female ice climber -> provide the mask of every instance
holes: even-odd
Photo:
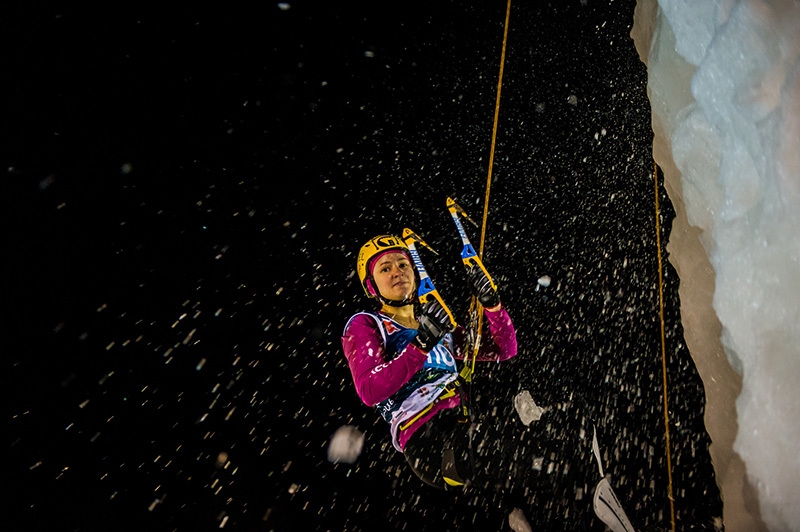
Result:
[[[393,446],[403,454],[414,473],[425,483],[442,488],[468,485],[483,490],[501,490],[530,494],[545,491],[552,496],[579,498],[594,488],[593,506],[597,516],[615,532],[634,531],[603,474],[590,422],[568,408],[550,408],[536,424],[471,423],[467,413],[468,399],[459,378],[457,360],[462,360],[466,331],[459,326],[453,330],[447,311],[435,299],[419,306],[417,299],[419,276],[405,242],[397,236],[381,235],[370,239],[360,250],[357,260],[357,273],[367,296],[375,301],[377,310],[360,312],[351,317],[344,328],[342,343],[358,395],[367,406],[375,407],[389,425]],[[471,289],[483,307],[489,327],[489,338],[483,338],[477,361],[505,361],[517,355],[517,343],[514,325],[491,282],[481,268],[474,267],[467,271]]]

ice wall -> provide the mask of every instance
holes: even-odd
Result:
[[[658,0],[639,0],[632,35],[648,67],[648,85],[656,137],[653,156],[664,170],[667,187],[678,214],[670,240],[670,256],[681,277],[682,316],[688,343],[706,385],[707,402],[706,423],[713,440],[712,454],[725,505],[726,530],[763,530],[762,520],[771,531],[800,530],[800,392],[800,122],[800,3],[796,0]],[[747,478],[737,473],[742,457]],[[716,351],[721,340],[725,357]]]

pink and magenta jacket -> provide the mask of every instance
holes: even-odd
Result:
[[[452,334],[448,334],[428,353],[423,353],[412,342],[417,333],[416,329],[406,328],[383,313],[360,312],[351,317],[344,329],[342,344],[358,395],[366,405],[376,407],[389,424],[394,447],[402,452],[410,436],[439,411],[460,405],[458,394],[437,401],[445,388],[459,376],[455,361],[465,359],[462,349],[466,339],[466,331],[459,326]],[[483,337],[477,361],[504,361],[517,355],[516,332],[507,311],[503,308],[495,312],[484,311],[489,327],[490,337]]]

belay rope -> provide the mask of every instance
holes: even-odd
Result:
[[[503,75],[508,35],[508,30],[511,4],[511,0],[508,0],[506,10],[497,89],[489,159],[488,171],[483,211],[479,249],[477,255],[478,259],[482,259],[484,250],[490,193],[492,178],[499,112]],[[469,329],[473,340],[471,347],[472,352],[469,370],[463,372],[462,376],[467,382],[471,382],[480,345],[481,333],[483,322],[482,306],[474,295],[471,300],[469,315],[471,316]],[[467,366],[465,363],[465,371]]]
[[[658,250],[659,304],[663,385],[663,400],[666,454],[668,481],[668,496],[670,507],[671,530],[674,532],[676,528],[673,489],[668,406],[666,349],[665,344],[664,299],[662,256],[661,252],[659,192],[657,166],[654,161],[656,242]],[[504,29],[491,142],[479,249],[477,253],[477,263],[482,267],[481,261],[484,251],[491,183],[492,179],[502,83],[508,35],[511,0],[508,0],[504,24]],[[472,354],[469,366],[465,364],[461,374],[462,379],[471,384],[480,343],[483,320],[482,306],[473,295],[470,306],[470,323],[468,328]],[[448,208],[451,201],[448,197]],[[456,214],[453,218],[458,222]]]
[[[662,265],[661,242],[658,172],[658,168],[654,160],[655,202],[655,223],[658,264],[659,298],[659,310],[661,342],[662,373],[663,379],[663,400],[666,456],[668,481],[668,495],[670,507],[671,530],[674,532],[676,528],[672,477],[671,450],[669,425],[667,367],[666,357],[665,334],[664,307],[663,269]]]

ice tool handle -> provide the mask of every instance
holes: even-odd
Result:
[[[457,327],[457,323],[452,313],[439,294],[427,272],[420,258],[416,245],[418,243],[436,253],[421,237],[408,228],[403,229],[403,240],[408,247],[415,266],[419,274],[420,280],[418,291],[418,299],[421,304],[425,304],[430,296],[436,299],[446,312],[453,328]]]
[[[452,198],[447,197],[447,207],[455,223],[463,244],[461,255],[462,261],[468,270],[475,266],[479,267],[490,281],[492,288],[497,290],[497,286],[492,278],[489,274],[478,255],[475,251],[467,236],[460,218],[462,216],[478,227],[477,224],[471,219],[463,208],[455,202]]]

